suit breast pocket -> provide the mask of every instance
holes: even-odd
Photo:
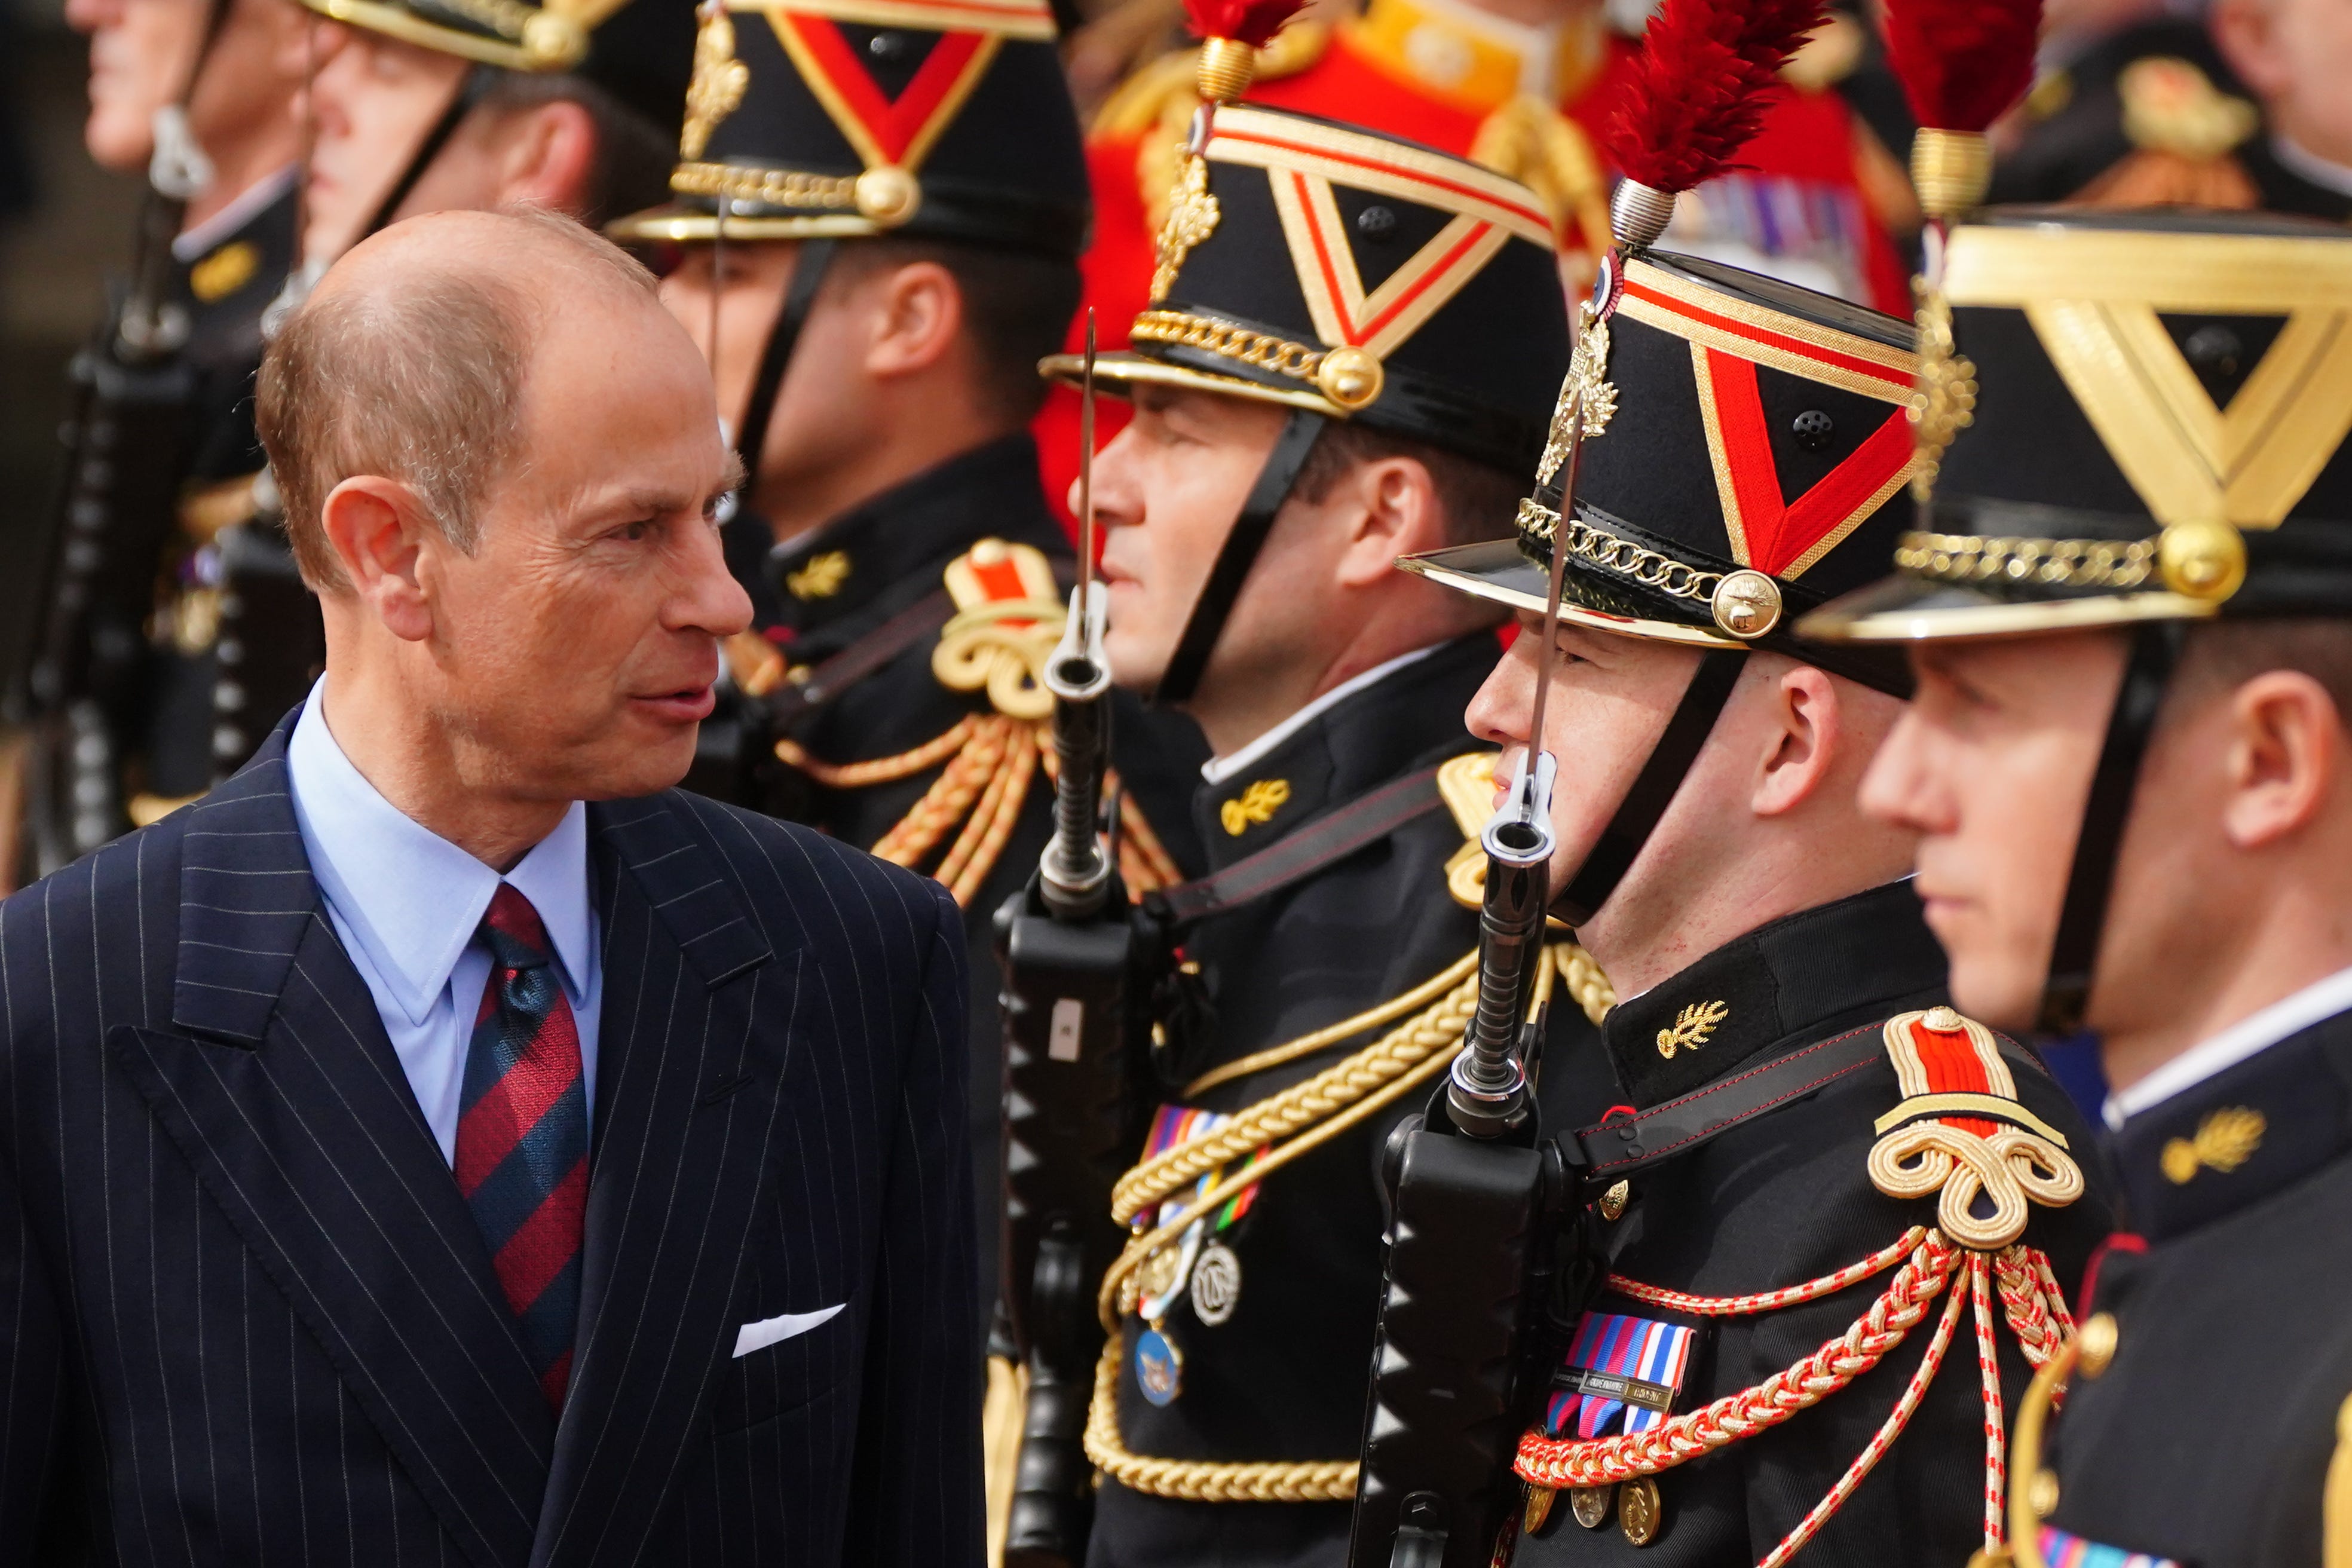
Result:
[[[719,1373],[712,1411],[713,1432],[723,1434],[750,1426],[805,1404],[854,1379],[860,1359],[864,1321],[864,1300],[856,1295],[843,1302],[779,1305],[775,1311],[734,1326],[730,1356]],[[767,1303],[754,1303],[752,1310],[763,1310]]]

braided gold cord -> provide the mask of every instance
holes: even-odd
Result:
[[[1927,1227],[1915,1226],[1889,1247],[1843,1268],[1801,1284],[1769,1291],[1733,1297],[1702,1297],[1648,1285],[1612,1274],[1603,1287],[1608,1292],[1694,1316],[1724,1317],[1753,1315],[1806,1302],[1834,1292],[1886,1269],[1924,1244],[1929,1233]]]
[[[899,781],[930,767],[961,750],[982,721],[977,715],[967,715],[934,740],[893,756],[844,764],[830,764],[814,757],[799,743],[788,739],[777,741],[773,750],[779,760],[802,772],[823,787],[847,790]]]
[[[1180,1235],[1187,1226],[1230,1197],[1337,1136],[1444,1071],[1459,1050],[1461,1038],[1475,1008],[1475,975],[1398,1033],[1422,1031],[1441,1042],[1426,1058],[1371,1092],[1250,1164],[1247,1168],[1219,1182],[1156,1229],[1135,1235],[1106,1274],[1097,1292],[1098,1315],[1107,1331],[1118,1331],[1120,1288],[1151,1253]]]
[[[1596,961],[1579,944],[1562,942],[1548,948],[1559,980],[1592,1025],[1599,1026],[1617,1000],[1613,986]]]
[[[2007,1447],[2004,1410],[1990,1300],[1994,1262],[1983,1253],[1971,1253],[1969,1259],[1969,1280],[1979,1366],[1981,1396],[1984,1404],[1986,1445],[1984,1550],[1990,1553],[2001,1544],[2006,1478],[2005,1458]]]
[[[1013,739],[989,780],[976,805],[933,877],[948,887],[959,908],[967,906],[995,863],[1018,818],[1035,765],[1035,749]]]
[[[1109,1479],[1133,1490],[1154,1496],[1194,1502],[1307,1502],[1347,1500],[1354,1496],[1360,1466],[1354,1460],[1237,1463],[1154,1458],[1133,1454],[1125,1448],[1117,1421],[1117,1387],[1124,1342],[1114,1332],[1099,1359],[1083,1444],[1089,1460]]]
[[[978,721],[970,738],[908,814],[872,847],[870,852],[883,859],[912,868],[954,826],[961,823],[1003,762],[1011,741],[1012,721],[993,714]]]
[[[1932,1228],[1879,1297],[1841,1336],[1826,1342],[1816,1352],[1750,1387],[1639,1433],[1592,1440],[1551,1438],[1536,1430],[1522,1435],[1514,1468],[1522,1479],[1545,1488],[1591,1487],[1657,1473],[1774,1426],[1845,1386],[1875,1365],[1908,1335],[1961,1264],[1963,1252]]]
[[[1307,1056],[1425,1006],[1460,982],[1477,963],[1475,951],[1421,984],[1372,1008],[1281,1045],[1258,1051],[1204,1073],[1183,1086],[1180,1098],[1189,1100],[1216,1086]],[[1139,1174],[1149,1168],[1148,1163],[1129,1174]],[[1115,1187],[1114,1203],[1119,1193]]]
[[[1213,1131],[1177,1145],[1128,1171],[1114,1186],[1111,1215],[1122,1225],[1209,1172],[1273,1141],[1292,1136],[1376,1089],[1449,1044],[1457,1046],[1475,996],[1475,953],[1444,972],[1454,982],[1444,999],[1370,1046],[1309,1079],[1248,1107]]]

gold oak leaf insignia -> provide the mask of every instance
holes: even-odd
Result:
[[[1603,435],[1616,411],[1617,390],[1605,375],[1611,347],[1609,325],[1587,301],[1580,306],[1580,329],[1570,368],[1559,391],[1545,447],[1538,466],[1537,483],[1549,485],[1565,460],[1570,442],[1570,412],[1580,405],[1582,435],[1587,439]]]
[[[1727,1016],[1727,1005],[1720,1001],[1690,1004],[1682,1009],[1673,1027],[1658,1031],[1654,1040],[1662,1057],[1671,1059],[1680,1050],[1696,1050],[1704,1045]]]
[[[1207,190],[1207,162],[1201,156],[1187,154],[1165,218],[1155,240],[1155,266],[1150,298],[1154,304],[1165,300],[1190,249],[1206,240],[1214,231],[1222,215],[1217,198]]]
[[[2257,1151],[2267,1130],[2266,1118],[2259,1111],[2245,1108],[2221,1108],[2206,1115],[2192,1139],[2174,1138],[2164,1146],[2158,1160],[2165,1176],[2176,1185],[2185,1185],[2204,1168],[2225,1173],[2237,1170]]]
[[[1286,779],[1255,780],[1245,789],[1241,796],[1225,801],[1220,807],[1220,822],[1230,836],[1240,837],[1251,825],[1266,823],[1290,798],[1290,786]]]
[[[850,574],[851,562],[845,552],[831,551],[814,555],[802,568],[786,574],[786,587],[794,597],[803,601],[830,597],[838,592]]]

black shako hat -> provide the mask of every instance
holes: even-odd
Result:
[[[726,239],[767,240],[906,235],[1076,258],[1087,241],[1091,203],[1078,123],[1055,47],[1055,24],[1045,0],[806,0],[765,6],[732,0],[702,10],[673,187],[679,200],[607,225],[614,238],[684,242],[712,240],[724,202]]]
[[[1159,242],[1151,304],[1131,325],[1132,351],[1101,355],[1095,372],[1103,384],[1153,382],[1265,401],[1404,436],[1508,471],[1525,470],[1541,449],[1553,395],[1570,352],[1566,305],[1550,224],[1537,196],[1517,182],[1430,147],[1323,119],[1241,103],[1218,107],[1202,156],[1188,158]],[[1075,379],[1078,358],[1055,355],[1042,363],[1046,374]]]
[[[2210,618],[2352,616],[2352,232],[2278,216],[2179,211],[2110,213],[2017,209],[1990,212],[1950,233],[1939,286],[1923,286],[1920,442],[1928,501],[1925,528],[1903,535],[1891,554],[1898,574],[1814,614],[1800,628],[1807,637],[1879,643],[2028,635],[2081,627]]]
[[[1916,373],[1909,324],[1821,293],[1705,259],[1639,248],[1627,254],[1613,313],[1589,318],[1559,405],[1561,422],[1580,386],[1585,422],[1570,519],[1560,520],[1555,485],[1567,438],[1560,429],[1537,469],[1538,493],[1521,503],[1517,537],[1429,552],[1400,564],[1465,592],[1539,614],[1545,607],[1552,548],[1565,536],[1561,618],[1611,633],[1710,648],[1771,647],[1889,689],[1906,689],[1906,678],[1881,657],[1845,660],[1793,640],[1790,611],[1817,605],[1881,573],[1909,509],[1895,499],[1916,461],[1906,410]]]

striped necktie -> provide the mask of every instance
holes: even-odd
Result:
[[[519,1323],[525,1349],[551,1408],[561,1411],[572,1366],[581,1283],[581,1258],[588,1175],[587,1110],[578,1032],[541,918],[527,899],[512,886],[500,882],[478,933],[493,961],[469,1042],[455,1157],[456,1177],[491,1255],[497,1277]]]

